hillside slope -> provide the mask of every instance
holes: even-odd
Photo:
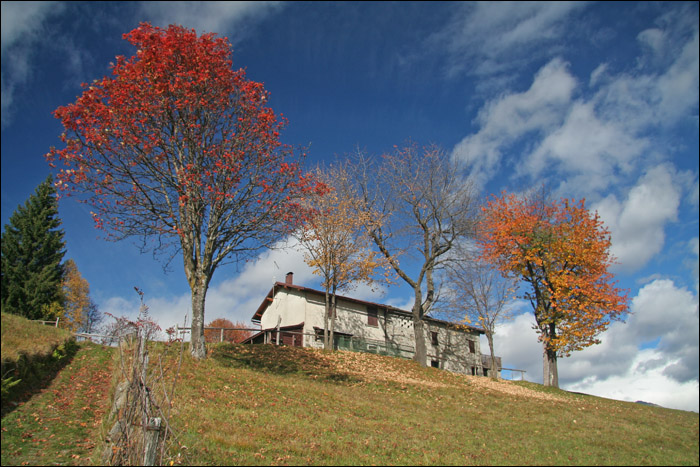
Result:
[[[367,354],[257,345],[213,345],[206,361],[191,360],[186,351],[176,379],[177,355],[170,346],[163,361],[166,387],[176,382],[170,421],[176,435],[162,463],[166,465],[408,465],[698,465],[698,414],[616,401],[555,390],[530,383],[496,382],[486,378],[458,375],[431,368],[422,368],[411,361]],[[2,464],[82,464],[98,462],[104,428],[102,417],[108,411],[113,363],[112,349],[83,344],[70,365],[63,369],[50,387],[2,420]],[[163,343],[151,349],[152,362],[159,361]]]
[[[51,353],[54,348],[69,339],[71,335],[67,330],[44,325],[38,322],[31,321],[23,317],[2,312],[1,317],[2,322],[1,333],[1,352],[3,361],[17,360],[20,355],[33,356]]]
[[[33,397],[2,418],[2,448],[1,455],[2,465],[93,465],[91,458],[95,453],[102,435],[102,419],[112,403],[109,399],[113,373],[113,357],[114,349],[89,343],[81,343],[69,364],[62,368],[47,387],[34,391]]]
[[[68,363],[77,349],[76,342],[68,331],[50,326],[15,315],[2,313],[2,338],[1,342],[2,354],[1,372],[2,376],[2,416],[12,410],[20,402],[27,399],[35,391],[47,384],[64,365]]]
[[[610,400],[551,389],[530,383],[496,382],[487,378],[458,375],[431,368],[422,368],[411,361],[375,355],[346,352],[327,353],[310,349],[222,344],[214,347],[205,362],[185,361],[176,394],[171,424],[179,431],[179,449],[172,448],[169,459],[175,462],[214,465],[230,464],[249,465],[356,465],[360,464],[425,465],[546,464],[553,465],[612,464],[628,465],[647,464],[698,465],[698,414]]]

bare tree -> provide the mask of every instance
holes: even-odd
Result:
[[[366,212],[355,212],[353,199],[347,192],[341,193],[336,187],[346,185],[349,176],[347,163],[324,169],[318,168],[314,174],[316,180],[325,186],[325,189],[307,196],[304,205],[309,213],[297,236],[304,253],[304,260],[313,269],[313,273],[322,277],[325,294],[324,331],[324,349],[333,349],[336,314],[336,292],[352,290],[359,282],[372,286],[376,284],[375,275],[383,271],[387,277],[389,267],[383,256],[370,248],[372,242],[364,226],[374,221]]]
[[[94,301],[90,300],[85,318],[85,321],[83,331],[87,333],[90,333],[96,330],[101,323],[103,322],[104,318],[104,314],[99,310],[98,306]]]
[[[461,178],[459,169],[443,150],[434,146],[419,149],[415,144],[410,143],[404,148],[396,148],[394,153],[382,156],[380,161],[369,158],[360,152],[351,167],[353,171],[348,189],[354,190],[360,202],[356,209],[372,214],[367,218],[372,219],[366,226],[370,236],[396,273],[414,292],[412,311],[416,351],[414,359],[423,366],[427,366],[427,353],[424,328],[424,317],[429,314],[436,299],[436,281],[435,272],[443,266],[448,253],[459,240],[473,236],[476,223],[476,204],[472,183]]]
[[[483,329],[489,345],[490,355],[490,374],[495,378],[498,374],[498,366],[496,361],[493,341],[496,325],[512,317],[511,310],[506,306],[514,295],[516,280],[504,278],[498,270],[479,258],[477,253],[468,247],[461,245],[455,249],[454,260],[450,262],[446,270],[446,281],[444,307],[458,319],[464,322],[478,323]]]

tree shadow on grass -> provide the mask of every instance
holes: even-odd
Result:
[[[251,345],[235,344],[218,344],[212,348],[211,358],[223,367],[244,368],[262,372],[282,375],[289,374],[301,374],[306,375],[314,379],[346,384],[357,383],[363,381],[356,376],[340,371],[326,361],[322,359],[314,352],[304,348],[280,346],[269,344],[255,344]]]
[[[55,347],[50,354],[28,356],[22,353],[16,361],[2,361],[2,393],[1,416],[3,418],[43,389],[48,387],[61,370],[70,363],[80,347],[74,339],[70,339]]]

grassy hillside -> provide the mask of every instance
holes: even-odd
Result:
[[[49,385],[36,392],[32,398],[2,418],[2,465],[99,465],[103,418],[112,403],[109,399],[113,376],[113,359],[114,349],[89,343],[82,343],[68,366],[62,369]]]
[[[172,450],[170,460],[196,464],[287,465],[352,465],[361,464],[426,465],[543,464],[566,465],[597,464],[641,465],[646,464],[698,465],[698,414],[609,400],[549,389],[530,383],[496,382],[486,378],[457,375],[431,368],[422,368],[410,361],[367,354],[340,352],[331,354],[307,349],[222,344],[213,348],[209,359],[197,363],[186,358],[175,402],[175,414],[171,422],[179,432],[180,450]]]
[[[113,370],[113,349],[87,343],[77,344],[68,331],[30,321],[18,316],[2,313],[2,328],[3,407],[1,465],[77,465],[91,463],[89,457],[93,452],[100,437],[103,416],[110,403],[109,399]]]
[[[1,349],[3,361],[17,360],[20,355],[33,356],[50,354],[55,347],[63,343],[70,338],[70,334],[67,330],[44,325],[38,322],[30,321],[23,317],[2,312],[1,316],[2,330]]]
[[[163,464],[244,465],[445,465],[532,464],[579,465],[606,464],[631,465],[698,465],[698,414],[610,400],[546,388],[530,383],[496,382],[486,378],[457,375],[431,368],[421,368],[411,361],[366,354],[339,352],[329,354],[308,349],[220,344],[212,347],[208,360],[199,363],[185,356],[174,396],[171,423],[177,435]],[[99,458],[100,419],[108,406],[110,349],[84,345],[68,367],[60,372],[52,387],[2,420],[2,464],[40,463],[83,464]],[[168,376],[176,363],[172,351],[165,369]],[[69,388],[73,388],[71,401],[66,399]],[[152,361],[157,361],[157,351],[152,352]]]
[[[68,331],[28,320],[19,316],[2,313],[2,362],[1,366],[2,382],[2,414],[4,415],[15,407],[17,403],[28,398],[38,388],[42,387],[55,376],[56,372],[68,363],[77,349],[77,345]]]

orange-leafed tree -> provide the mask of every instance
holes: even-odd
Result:
[[[388,263],[384,257],[371,249],[372,242],[365,227],[373,219],[369,212],[356,212],[356,203],[348,192],[341,194],[336,187],[346,185],[349,175],[346,169],[346,165],[337,165],[326,170],[317,169],[314,178],[324,188],[306,198],[307,218],[298,233],[298,239],[304,251],[305,262],[312,268],[312,272],[322,278],[325,295],[324,334],[324,349],[333,349],[336,314],[336,294],[341,291],[347,291],[362,283],[372,286],[376,284],[375,275],[383,273],[384,278],[388,280]]]
[[[66,328],[74,332],[89,332],[93,331],[95,326],[102,320],[102,314],[90,297],[89,284],[87,280],[83,278],[78,269],[76,264],[72,259],[68,259],[63,266],[65,274],[63,285],[64,303],[63,310],[59,326]]]
[[[484,258],[496,266],[506,276],[519,278],[527,284],[523,297],[531,303],[534,312],[539,338],[543,345],[544,385],[558,387],[557,358],[600,342],[597,336],[606,330],[612,320],[622,320],[629,311],[627,292],[617,288],[609,268],[615,261],[609,251],[611,244],[610,235],[597,214],[586,209],[584,200],[563,199],[551,202],[543,191],[527,196],[503,193],[500,197],[492,197],[485,208],[480,238]]]
[[[64,126],[63,149],[52,148],[46,157],[52,166],[64,164],[58,175],[57,186],[65,193],[81,194],[95,209],[93,216],[97,227],[105,229],[114,239],[141,237],[145,248],[166,253],[169,259],[181,252],[192,299],[191,354],[197,359],[205,358],[204,317],[206,292],[216,268],[227,262],[243,260],[276,243],[297,227],[302,211],[296,203],[313,183],[302,172],[296,151],[280,142],[280,132],[287,122],[267,106],[268,94],[261,83],[247,80],[243,69],[233,70],[231,46],[228,41],[211,33],[198,36],[193,30],[171,25],[166,30],[144,23],[123,37],[138,49],[133,57],[118,56],[112,67],[112,75],[84,85],[84,90],[74,103],[58,108],[54,113]]]
[[[205,329],[205,340],[209,343],[221,342],[222,330],[223,327],[223,342],[239,343],[251,336],[254,332],[250,330],[250,325],[246,325],[238,321],[234,323],[227,319],[223,318],[216,318],[206,325],[206,328],[220,328],[218,329]]]

